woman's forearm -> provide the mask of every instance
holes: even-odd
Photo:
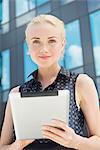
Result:
[[[91,138],[87,138],[79,136],[78,135],[77,146],[77,150],[85,150],[83,149],[88,150],[100,150],[100,137],[94,136],[89,137]]]
[[[15,142],[9,145],[0,145],[0,150],[22,150],[23,148]]]
[[[9,145],[6,145],[0,142],[0,150],[21,150],[28,145],[35,141],[36,140],[16,140],[16,141]]]

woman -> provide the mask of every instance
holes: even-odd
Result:
[[[63,68],[59,66],[58,61],[63,56],[65,44],[65,38],[64,25],[62,21],[55,17],[51,15],[41,15],[34,18],[28,25],[26,31],[26,39],[28,46],[29,50],[29,54],[38,66],[38,70],[34,71],[31,75],[34,77],[31,80],[23,84],[22,86],[12,89],[11,92],[31,92],[44,91],[64,89],[69,89],[70,93],[69,121],[69,127],[63,122],[54,118],[51,123],[43,126],[42,131],[45,138],[50,140],[39,140],[41,141],[35,140],[13,140],[13,124],[11,110],[9,100],[8,101],[5,114],[5,117],[2,129],[0,141],[0,146],[1,150],[20,150],[25,149],[29,150],[34,149],[34,150],[43,149],[49,150],[49,149],[53,150],[60,149],[70,149],[87,150],[91,149],[92,150],[100,150],[100,116],[99,103],[96,89],[92,79],[88,75],[84,74],[75,75],[71,73]],[[89,137],[84,137],[83,127],[84,125],[84,120],[86,120],[90,134]]]

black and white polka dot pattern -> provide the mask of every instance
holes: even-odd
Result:
[[[19,91],[22,92],[29,92],[46,91],[61,90],[68,89],[70,92],[70,96],[69,113],[69,126],[74,129],[75,132],[80,135],[84,136],[83,128],[84,124],[84,117],[82,112],[81,109],[79,110],[76,103],[75,96],[75,85],[76,79],[78,75],[77,73],[77,75],[68,71],[69,70],[65,70],[62,66],[59,72],[55,81],[50,85],[43,90],[42,91],[42,86],[40,82],[36,79],[38,72],[38,70],[37,70],[30,74],[31,75],[34,77],[29,81],[20,86],[20,87]],[[38,143],[42,145],[45,144],[44,145],[50,144],[51,146],[53,142],[52,141],[44,139],[40,139],[42,140],[36,140],[36,143]],[[36,150],[35,145],[36,144],[31,144],[31,145],[30,149],[29,148],[25,148],[25,150],[30,150],[31,150],[31,148],[35,150]],[[59,149],[60,150],[68,149],[61,146],[59,148],[58,144],[55,143],[55,145],[58,147],[54,150]],[[43,149],[47,149],[48,148],[43,148]],[[42,149],[42,147],[41,145],[41,148],[39,149]],[[52,148],[50,149],[52,150]],[[51,144],[50,143],[51,142]]]

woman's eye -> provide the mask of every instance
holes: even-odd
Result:
[[[56,43],[56,40],[50,40],[49,43]]]
[[[41,42],[37,40],[36,40],[32,42],[34,43],[32,44],[39,44]]]

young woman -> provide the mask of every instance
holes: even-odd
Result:
[[[48,149],[55,150],[71,149],[84,150],[100,150],[100,114],[98,97],[96,89],[92,79],[88,75],[84,74],[75,75],[59,66],[58,60],[63,56],[65,44],[65,40],[64,23],[57,18],[51,15],[41,15],[34,18],[28,25],[26,31],[26,39],[29,49],[29,53],[31,57],[35,62],[38,66],[38,70],[34,71],[31,75],[34,77],[29,81],[22,85],[11,90],[11,92],[30,92],[44,91],[64,89],[69,89],[70,93],[69,122],[69,127],[63,122],[54,118],[51,123],[43,126],[42,129],[45,140],[16,140],[13,136],[13,123],[10,105],[9,100],[8,101],[5,114],[5,117],[2,129],[0,141],[0,150],[23,150],[21,149],[30,150],[34,150],[43,149],[50,150]],[[88,126],[89,132],[89,137],[84,137],[83,127],[84,125],[84,120],[86,120]],[[62,129],[55,128],[57,127]]]

